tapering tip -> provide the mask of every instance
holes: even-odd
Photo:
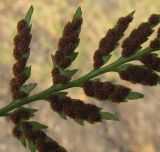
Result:
[[[134,13],[135,15],[136,10],[133,11],[126,16],[133,17]]]
[[[73,18],[77,18],[82,16],[82,12],[81,7],[78,7],[75,13]]]
[[[30,22],[34,9],[33,5],[31,5],[27,13],[26,12],[25,20],[28,24],[29,26]]]

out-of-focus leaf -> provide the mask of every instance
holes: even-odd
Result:
[[[118,121],[120,119],[116,118],[118,117],[113,114],[108,112],[100,112],[101,118],[101,119],[110,120]]]
[[[23,146],[26,148],[26,141],[24,136],[23,135],[19,137],[19,139]]]
[[[130,100],[139,99],[144,97],[144,95],[138,92],[130,92],[129,95],[124,99]]]
[[[34,130],[39,130],[48,128],[49,127],[36,121],[30,121],[31,124],[34,132]]]
[[[75,118],[74,120],[80,125],[84,126],[84,120],[79,118]]]
[[[67,120],[66,116],[64,112],[58,112],[59,115],[62,119]]]
[[[28,140],[28,145],[30,152],[36,152],[36,147],[33,141],[32,140]]]

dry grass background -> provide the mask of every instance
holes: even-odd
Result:
[[[32,65],[32,75],[29,82],[40,82],[37,88],[33,93],[40,91],[51,85],[51,78],[50,73],[52,66],[50,54],[56,52],[57,43],[63,29],[64,24],[70,19],[78,6],[82,6],[84,21],[83,28],[81,34],[81,43],[78,49],[77,49],[80,53],[76,61],[71,68],[77,67],[80,68],[79,72],[75,77],[75,78],[87,72],[92,66],[92,56],[98,45],[100,38],[104,35],[108,28],[112,27],[118,18],[127,14],[134,10],[136,10],[134,21],[126,33],[127,36],[131,30],[138,25],[141,21],[145,21],[151,13],[159,13],[160,7],[160,0],[85,0],[31,0],[0,0],[0,87],[0,106],[4,106],[7,102],[11,100],[8,82],[12,76],[12,71],[11,67],[14,62],[12,55],[13,43],[13,38],[16,33],[16,24],[18,20],[22,18],[31,4],[33,4],[35,9],[32,21],[33,25],[32,33],[33,37],[31,45],[31,54],[28,65]],[[70,95],[76,98],[80,98],[88,102],[96,103],[99,106],[104,107],[105,111],[110,111],[118,115],[121,121],[117,122],[105,122],[93,125],[87,124],[83,127],[78,125],[72,120],[65,121],[59,118],[57,114],[52,112],[47,104],[43,101],[30,104],[29,106],[38,108],[40,109],[35,118],[39,120],[40,122],[48,124],[49,128],[47,131],[50,135],[62,145],[67,148],[69,152],[160,152],[160,146],[159,142],[160,136],[160,117],[159,113],[160,105],[159,86],[150,88],[132,84],[120,81],[116,74],[110,74],[106,76],[104,75],[100,77],[104,79],[109,79],[122,84],[128,85],[135,90],[145,94],[145,98],[143,99],[124,104],[116,105],[105,103],[101,103],[95,100],[87,98],[80,89],[70,89]],[[0,152],[23,152],[27,151],[20,145],[20,143],[11,136],[11,129],[14,125],[7,119],[0,119]],[[114,53],[114,60],[120,52],[120,48],[118,48],[118,53]]]

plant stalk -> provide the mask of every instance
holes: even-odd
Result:
[[[131,56],[127,58],[125,58],[121,57],[114,62],[108,65],[98,69],[95,69],[91,71],[87,74],[75,80],[71,81],[66,84],[62,84],[54,85],[43,91],[36,94],[32,96],[27,97],[19,100],[13,101],[12,101],[7,105],[0,109],[0,117],[4,116],[9,112],[14,109],[32,102],[39,100],[45,100],[47,97],[49,95],[57,92],[60,91],[74,87],[78,87],[82,86],[83,82],[87,80],[89,80],[96,77],[97,76],[103,74],[107,72],[111,72],[118,67],[123,64],[128,62],[133,61],[138,59],[145,54],[154,51],[150,48],[146,48],[143,50],[138,52]]]

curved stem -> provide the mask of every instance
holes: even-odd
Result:
[[[75,80],[68,82],[70,83],[64,84],[60,84],[52,86],[45,90],[32,96],[27,97],[16,101],[14,102],[12,102],[6,106],[0,109],[0,116],[3,116],[8,112],[16,108],[38,100],[42,100],[46,98],[49,95],[56,92],[64,90],[70,88],[74,87],[78,87],[81,86],[84,81],[94,78],[97,76],[107,72],[114,71],[114,69],[123,64],[137,59],[145,54],[154,51],[150,48],[147,48],[143,50],[138,52],[131,56],[127,58],[120,57],[119,59],[112,63],[108,65],[101,68],[90,71],[89,73]]]

